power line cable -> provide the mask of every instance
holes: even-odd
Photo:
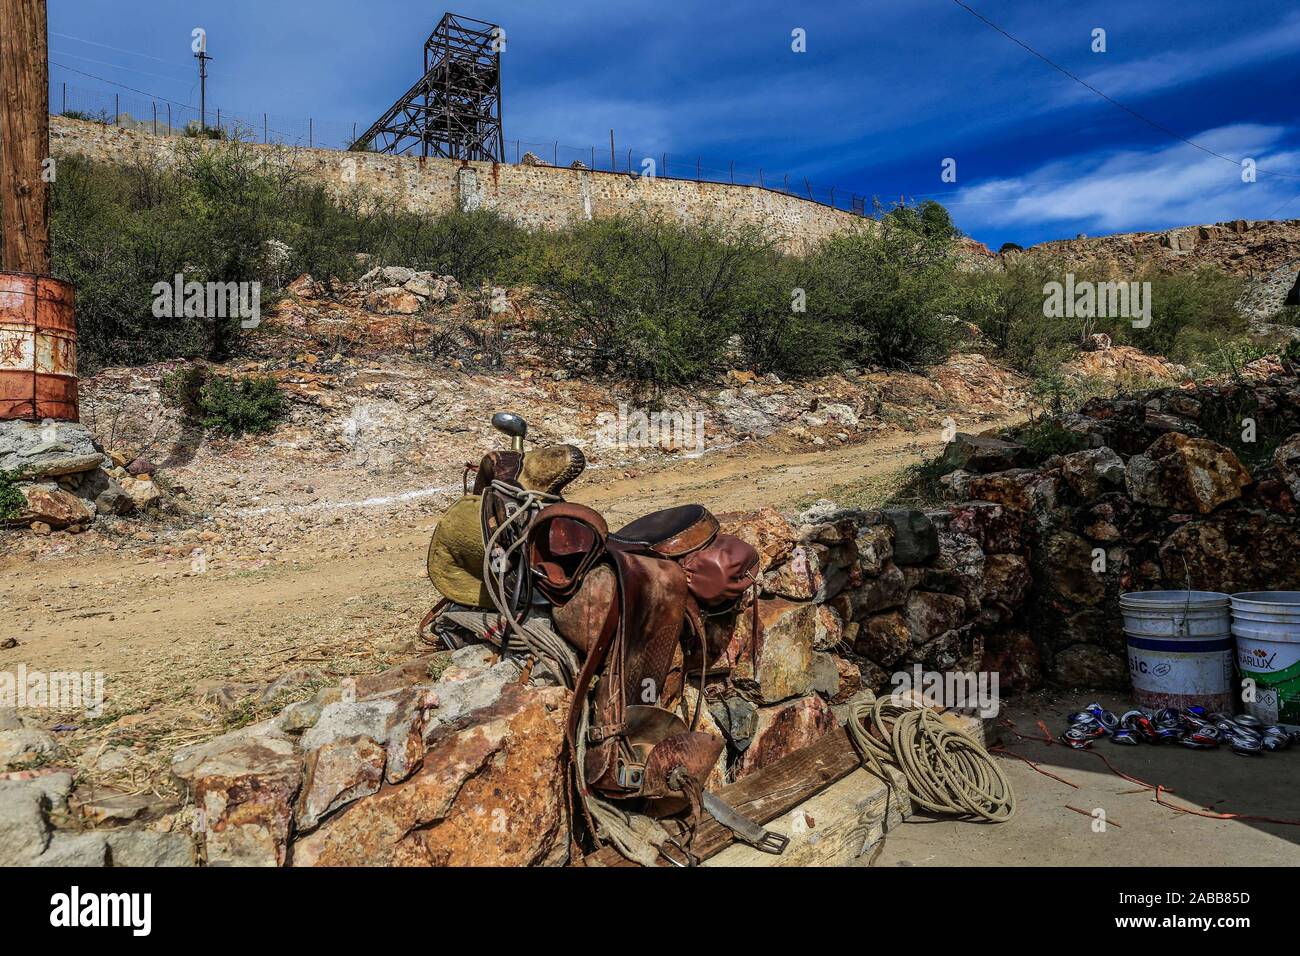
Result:
[[[149,97],[190,109],[194,109],[193,104],[183,103],[149,92],[145,91],[93,74],[71,67],[50,59],[51,64],[86,77],[91,78]]]
[[[91,45],[152,60],[178,68],[188,69],[188,66],[183,65],[147,54],[121,48],[75,36],[54,31],[50,31],[50,35]]]
[[[80,56],[66,51],[50,50],[50,54],[74,58],[84,62],[107,66],[113,69],[122,70],[138,74],[157,78],[161,78],[170,82],[183,84],[191,81],[188,80],[140,70],[106,61],[102,61]]]
[[[1241,162],[1188,138],[1118,101],[1013,35],[975,10],[962,0],[951,0],[957,5],[1006,38],[1107,102],[1153,128],[1183,143],[1212,156],[1241,167]],[[1287,178],[1300,179],[1300,175],[1256,169],[1256,172]]]

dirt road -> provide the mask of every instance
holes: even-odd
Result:
[[[251,563],[215,561],[196,572],[185,547],[170,555],[125,543],[121,550],[87,556],[73,553],[33,561],[0,558],[0,612],[6,637],[16,637],[19,645],[0,651],[0,667],[104,672],[107,703],[100,725],[110,727],[124,716],[149,751],[216,733],[233,722],[259,716],[215,701],[224,686],[274,681],[287,673],[307,686],[384,668],[413,654],[415,625],[436,598],[423,569],[428,536],[448,496],[432,494],[389,508],[369,502],[329,502],[317,507],[304,531],[278,543],[272,558]],[[683,501],[700,501],[718,512],[770,505],[786,510],[827,496],[841,501],[881,495],[903,467],[939,450],[943,441],[937,431],[920,433],[889,432],[862,443],[809,452],[790,452],[746,444],[639,473],[592,469],[571,490],[571,498],[601,509],[614,527],[640,513]],[[363,524],[350,520],[345,531],[330,524],[330,509],[368,509]],[[430,475],[431,488],[459,484],[448,475]],[[92,722],[85,731],[93,741],[101,727]]]

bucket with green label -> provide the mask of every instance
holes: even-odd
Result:
[[[1244,682],[1243,692],[1246,710],[1265,723],[1281,725],[1290,730],[1300,730],[1300,591],[1240,592],[1232,596],[1232,630],[1236,643],[1238,669]]]

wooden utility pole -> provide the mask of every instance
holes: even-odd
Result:
[[[0,0],[0,235],[0,264],[5,270],[46,275],[51,271],[48,213],[48,185],[43,174],[49,149],[47,29],[46,0]]]

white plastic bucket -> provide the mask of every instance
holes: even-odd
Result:
[[[1119,597],[1128,648],[1130,674],[1137,707],[1152,713],[1164,707],[1186,708],[1199,705],[1212,713],[1233,711],[1233,662],[1234,656],[1229,595],[1217,592],[1179,591],[1129,592]]]
[[[1232,596],[1232,631],[1236,639],[1237,662],[1243,678],[1255,682],[1245,688],[1246,709],[1263,722],[1280,724],[1290,730],[1300,730],[1300,591],[1241,592]]]

